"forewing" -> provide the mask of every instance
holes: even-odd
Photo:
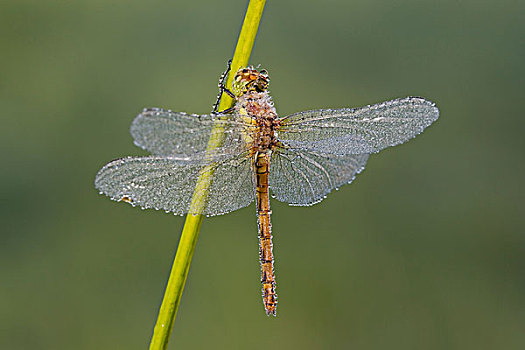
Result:
[[[372,153],[377,152],[387,147],[403,143],[416,136],[437,119],[439,115],[439,111],[433,103],[422,98],[408,97],[361,108],[353,109],[348,108],[307,111],[294,114],[282,119],[278,135],[279,139],[286,145],[295,149],[300,149],[327,154],[337,154],[342,155]]]
[[[210,137],[222,139],[221,145],[215,149],[215,153],[232,155],[244,151],[243,133],[248,126],[234,119],[234,115],[218,115],[214,116],[189,114],[156,108],[146,109],[136,117],[131,126],[131,131],[135,144],[155,155],[173,156],[190,155],[205,152]]]
[[[342,185],[352,182],[356,175],[362,171],[368,159],[369,154],[340,155],[316,153],[302,150],[284,149],[279,149],[272,153],[269,184],[274,197],[280,201],[295,205],[305,206],[315,204],[325,198],[328,193]]]
[[[202,158],[198,159],[153,156],[149,157],[127,157],[110,162],[99,171],[95,180],[95,186],[102,193],[117,201],[124,201],[142,208],[152,208],[180,215],[188,213],[199,175],[204,167],[211,164],[215,170],[212,179],[211,186],[207,192],[207,204],[201,214],[212,215],[224,214],[246,206],[252,202],[254,196],[252,180],[250,159],[242,154],[236,157],[224,158],[217,158],[214,162],[210,163],[209,159]],[[197,190],[196,196],[206,196],[203,190]]]

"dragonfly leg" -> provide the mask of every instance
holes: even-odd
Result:
[[[219,88],[219,92],[215,103],[212,108],[212,114],[223,114],[230,113],[234,110],[232,108],[222,111],[219,112],[218,109],[222,96],[223,93],[225,93],[231,97],[231,98],[235,98],[235,96],[224,84],[227,76],[231,69],[231,66],[232,60],[230,59],[227,64],[227,68],[225,72],[220,77],[218,86]]]

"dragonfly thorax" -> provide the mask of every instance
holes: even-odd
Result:
[[[266,90],[265,92],[253,92],[247,93],[238,98],[236,105],[236,110],[238,115],[248,117],[255,128],[251,138],[251,148],[253,152],[265,153],[273,149],[278,143],[275,131],[279,128],[280,124],[277,115],[273,102],[269,94]]]

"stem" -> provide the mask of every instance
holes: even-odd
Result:
[[[179,244],[154,330],[149,349],[154,350],[166,349],[180,302],[203,219],[202,213],[205,207],[206,201],[214,170],[212,165],[205,167],[200,174],[185,223],[182,232]],[[250,0],[232,61],[232,69],[226,81],[226,86],[231,86],[235,72],[242,66],[247,66],[266,0]],[[230,97],[224,94],[218,110],[224,110],[231,107],[235,101]],[[210,152],[221,144],[223,138],[219,135],[218,137],[211,137],[206,152]],[[219,129],[218,125],[211,135],[217,135]]]

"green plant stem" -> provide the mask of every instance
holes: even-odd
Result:
[[[149,349],[154,350],[166,349],[180,302],[203,219],[202,213],[206,203],[207,196],[213,175],[213,166],[207,166],[201,171],[192,200],[189,213],[186,217],[179,244],[154,330]],[[250,0],[232,61],[232,69],[226,81],[226,86],[231,86],[234,74],[241,66],[247,66],[266,0]],[[209,153],[221,144],[222,140],[221,133],[216,132],[221,129],[218,125],[211,134],[220,136],[210,138],[207,149]],[[219,110],[229,109],[235,101],[225,94],[219,106]]]

